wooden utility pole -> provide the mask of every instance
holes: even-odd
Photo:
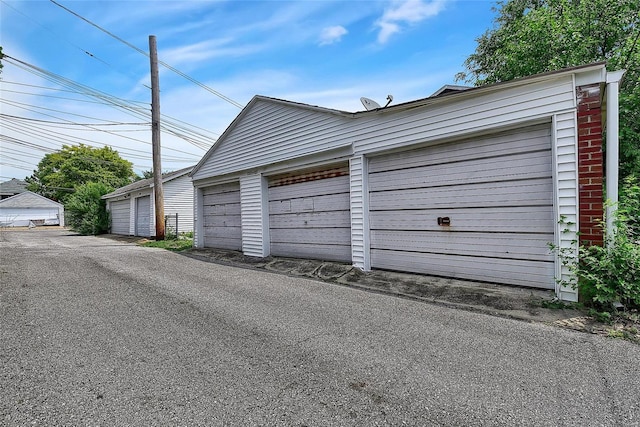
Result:
[[[160,111],[159,80],[156,39],[155,35],[150,35],[149,40],[151,75],[151,80],[152,100],[151,104],[152,120],[152,145],[153,167],[154,187],[155,209],[155,240],[164,240],[165,234],[164,201],[162,182],[161,154],[160,143]]]

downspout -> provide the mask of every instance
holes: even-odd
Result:
[[[609,237],[613,235],[614,231],[614,224],[613,217],[617,209],[618,197],[619,175],[619,84],[626,70],[618,70],[620,71],[608,72],[606,76],[606,142],[606,195],[608,202],[606,209],[606,236]]]

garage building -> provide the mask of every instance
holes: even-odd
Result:
[[[111,219],[111,226],[110,230],[112,234],[127,235],[146,237],[155,237],[155,206],[153,178],[141,180],[120,188],[102,197],[107,202],[107,209],[110,213]],[[164,212],[166,216],[177,216],[177,227],[179,233],[193,231],[193,187],[188,174],[194,167],[190,167],[173,172],[163,174]],[[166,223],[164,227],[175,227],[175,222]]]
[[[577,235],[593,244],[603,243],[598,224],[603,217],[602,130],[605,110],[609,123],[616,120],[617,103],[606,106],[605,96],[615,92],[622,73],[607,73],[603,62],[475,88],[447,87],[424,99],[352,113],[260,96],[253,98],[191,173],[195,190],[195,246],[234,249],[258,258],[273,255],[343,261],[365,270],[376,268],[555,290],[560,299],[577,300],[576,290],[558,286],[556,278],[567,278],[570,272],[564,269],[548,244],[576,249]]]

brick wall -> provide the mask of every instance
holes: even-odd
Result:
[[[603,232],[601,224],[604,215],[603,196],[603,175],[604,177],[602,143],[603,137],[601,107],[601,90],[598,84],[577,87],[576,92],[577,101],[578,137],[578,163],[579,197],[579,221],[580,241],[585,244],[590,245],[594,244],[603,245]]]

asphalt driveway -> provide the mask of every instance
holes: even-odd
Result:
[[[297,425],[422,425],[598,425],[625,426],[640,425],[640,346],[632,343],[424,303],[300,278],[209,263],[174,253],[101,238],[76,236],[61,229],[0,232],[0,424],[9,426],[38,425]]]

